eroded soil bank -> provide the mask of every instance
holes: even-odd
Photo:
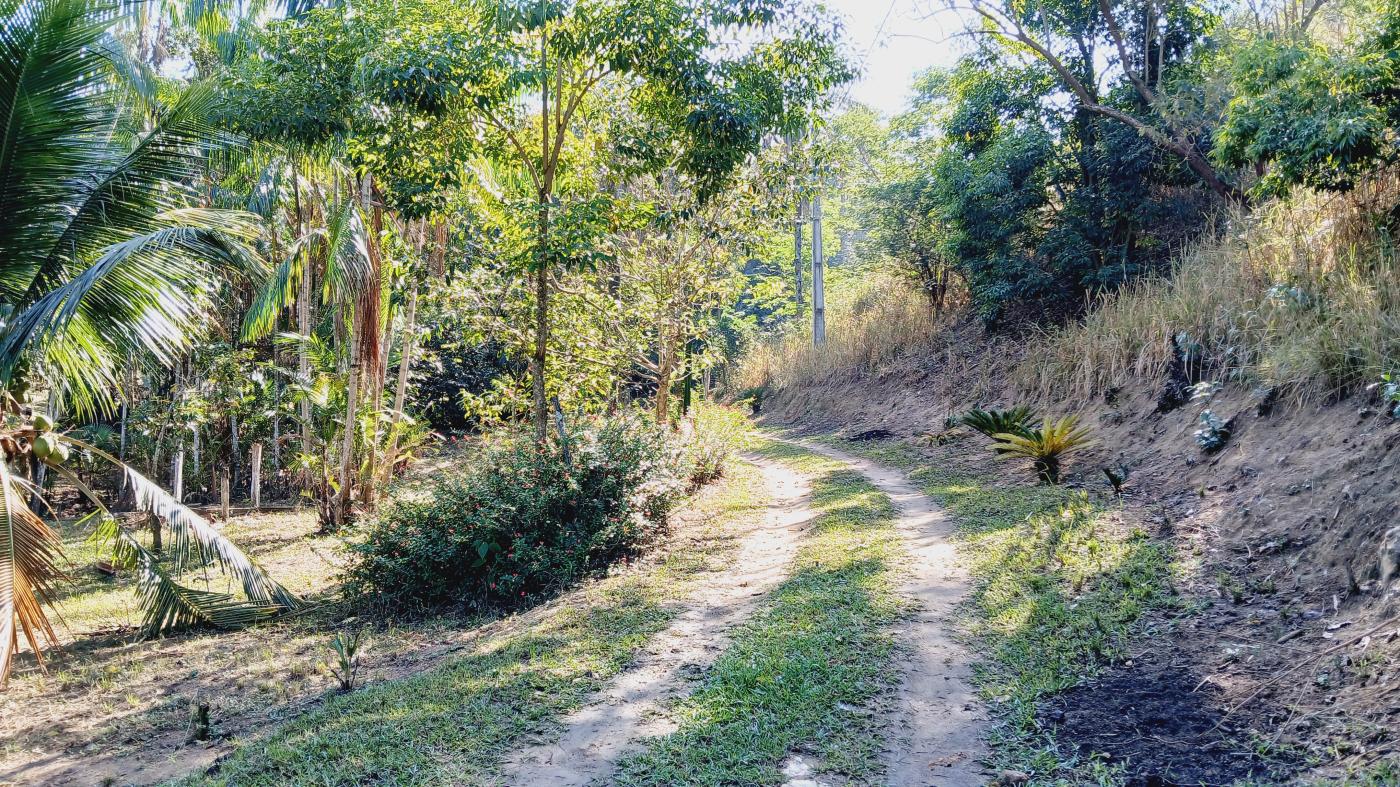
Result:
[[[1014,496],[1035,486],[1026,467],[996,460],[981,437],[948,421],[968,408],[1027,403],[1046,413],[1076,412],[1094,431],[1095,445],[1068,461],[1065,489],[1087,494],[1122,539],[1142,538],[1169,554],[1171,599],[1138,619],[1124,651],[1035,702],[1033,725],[1057,742],[1059,762],[1091,763],[1119,784],[1317,783],[1326,780],[1362,784],[1394,784],[1400,690],[1400,595],[1380,574],[1388,535],[1400,516],[1400,426],[1365,394],[1307,408],[1278,407],[1269,392],[1226,387],[1203,400],[1161,411],[1157,380],[1089,401],[1039,402],[1007,394],[1005,348],[980,346],[901,358],[875,372],[840,374],[825,385],[767,393],[762,404],[765,422],[834,437],[849,451],[899,453],[910,460],[905,470],[937,468]],[[1201,409],[1208,407],[1233,427],[1224,449],[1208,454],[1194,440]],[[1053,771],[1052,757],[1021,756],[1019,761]],[[1103,470],[1129,477],[1119,498]]]

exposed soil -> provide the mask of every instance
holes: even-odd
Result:
[[[1060,742],[1076,748],[1082,757],[1096,756],[1124,768],[1127,787],[1181,787],[1201,785],[1231,785],[1247,779],[1272,783],[1285,778],[1295,764],[1292,758],[1267,759],[1245,747],[1249,732],[1243,721],[1226,716],[1220,700],[1221,689],[1208,683],[1202,684],[1194,672],[1151,653],[1107,672],[1089,685],[1069,689],[1045,705],[1038,719],[1043,725],[1055,728]]]
[[[1400,585],[1380,577],[1386,533],[1400,523],[1400,422],[1387,416],[1367,392],[1326,404],[1290,407],[1271,393],[1227,385],[1219,393],[1160,413],[1157,402],[1167,380],[1143,379],[1093,400],[1037,402],[1012,393],[1011,370],[1026,343],[982,336],[979,330],[960,325],[937,347],[796,390],[772,392],[763,401],[767,419],[855,435],[882,429],[922,451],[930,462],[959,466],[1012,483],[1029,483],[1022,468],[1002,463],[956,439],[940,446],[947,418],[974,406],[1037,405],[1047,413],[1076,412],[1094,428],[1098,446],[1069,460],[1066,483],[1108,495],[1103,467],[1128,470],[1121,517],[1171,545],[1181,572],[1175,585],[1190,613],[1171,621],[1152,621],[1142,649],[1160,655],[1160,670],[1143,667],[1143,660],[1103,677],[1112,691],[1097,695],[1091,687],[1066,694],[1061,709],[1072,719],[1076,707],[1099,716],[1062,732],[1061,738],[1089,750],[1129,734],[1138,722],[1112,723],[1112,713],[1098,713],[1106,696],[1125,697],[1129,707],[1149,707],[1146,694],[1192,692],[1197,714],[1230,715],[1217,734],[1234,731],[1227,745],[1196,742],[1199,773],[1247,773],[1263,766],[1243,763],[1230,747],[1259,746],[1271,767],[1309,761],[1292,779],[1309,783],[1400,755]],[[1194,440],[1201,410],[1208,408],[1233,427],[1224,450],[1206,454]],[[1170,760],[1155,759],[1150,746],[1133,751],[1119,748],[1123,760],[1142,761],[1142,778],[1164,773]],[[1192,735],[1161,736],[1185,745]]]
[[[916,489],[900,472],[819,444],[803,442],[802,446],[847,464],[861,472],[891,499],[900,512],[895,524],[909,553],[901,589],[917,606],[913,619],[900,626],[898,634],[902,647],[901,680],[890,717],[885,762],[889,787],[973,787],[986,783],[986,774],[979,762],[985,752],[986,712],[972,684],[972,658],[958,640],[952,623],[956,608],[968,591],[968,576],[959,564],[952,538],[953,526],[944,511]]]
[[[727,632],[751,614],[760,598],[784,579],[802,532],[808,528],[813,515],[805,502],[811,488],[802,476],[774,462],[751,457],[762,471],[769,500],[767,513],[745,534],[730,568],[705,581],[703,595],[693,598],[666,630],[656,636],[634,665],[616,679],[595,700],[563,720],[561,733],[544,742],[515,752],[508,761],[501,784],[517,786],[583,787],[607,776],[619,758],[638,746],[645,738],[667,734],[675,728],[663,713],[666,700],[688,693],[691,683],[722,653],[728,641]]]

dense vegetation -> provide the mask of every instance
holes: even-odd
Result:
[[[967,44],[955,64],[918,74],[903,112],[887,118],[840,92],[858,72],[837,19],[804,0],[194,0],[141,5],[111,0],[0,0],[0,492],[0,684],[64,642],[54,605],[69,595],[74,538],[89,538],[79,569],[137,594],[141,638],[302,618],[392,622],[420,616],[509,613],[582,585],[602,599],[412,684],[453,696],[415,729],[477,753],[523,738],[527,724],[505,709],[537,701],[543,716],[575,709],[675,615],[667,574],[698,575],[672,554],[636,577],[609,572],[667,536],[667,514],[729,469],[751,426],[724,398],[762,413],[768,394],[863,377],[894,357],[924,353],[989,372],[932,442],[972,429],[1040,482],[1024,501],[992,491],[992,480],[923,471],[921,481],[961,519],[983,581],[971,608],[992,623],[977,634],[998,662],[984,684],[1013,693],[1011,742],[1032,760],[1044,754],[1030,738],[1034,702],[1114,655],[1143,612],[1164,605],[1165,553],[1138,536],[1102,542],[1117,568],[1098,580],[1100,506],[1056,487],[1096,436],[1071,413],[1135,380],[1150,379],[1161,413],[1190,404],[1197,447],[1214,457],[1239,433],[1199,400],[1235,383],[1265,402],[1333,400],[1368,387],[1399,415],[1400,325],[1395,239],[1400,231],[1400,1],[1292,0],[1223,6],[1198,0],[974,0],[958,8]],[[848,712],[886,687],[896,549],[887,499],[834,469],[816,485],[820,515],[792,570],[678,713],[684,723],[621,765],[628,782],[774,780],[783,753],[842,728],[822,756],[857,777],[876,772],[872,718]],[[391,780],[424,770],[450,780],[490,773],[496,762],[444,765],[434,749],[397,760],[395,729],[321,728],[318,714],[230,764],[229,780],[324,777],[319,747],[345,746]],[[344,557],[315,602],[224,533],[237,509],[300,509]],[[326,706],[353,719],[416,700],[394,685]],[[335,632],[339,686],[351,691],[360,633]],[[1043,626],[996,632],[1030,596]],[[759,681],[801,686],[803,704],[753,690]],[[1086,584],[1093,631],[1061,591]],[[464,732],[457,717],[471,703],[497,726]],[[826,472],[825,463],[770,447],[770,456]],[[554,625],[578,653],[543,646]],[[982,363],[982,342],[1019,351]],[[1127,477],[1102,467],[1116,495]],[[326,778],[353,783],[349,765]]]

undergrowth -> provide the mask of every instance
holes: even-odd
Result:
[[[1229,226],[1198,243],[1181,257],[1169,278],[1143,280],[1102,298],[1084,318],[1032,344],[1015,375],[1020,386],[1055,401],[1085,397],[1128,383],[1132,377],[1161,380],[1171,359],[1171,338],[1181,333],[1201,349],[1200,365],[1210,378],[1278,389],[1278,396],[1295,403],[1335,398],[1373,383],[1400,362],[1400,266],[1392,238],[1377,220],[1400,196],[1391,182],[1382,179],[1345,198],[1302,193],[1230,220]]]
[[[877,782],[882,737],[872,714],[858,710],[894,682],[892,625],[905,609],[894,587],[892,565],[901,548],[893,530],[894,508],[887,497],[856,472],[839,463],[792,446],[770,443],[761,452],[813,477],[812,505],[819,515],[796,556],[791,576],[767,598],[762,608],[734,634],[733,641],[692,695],[680,701],[673,714],[680,729],[652,742],[646,751],[624,760],[613,782],[619,785],[718,785],[782,783],[779,764],[795,750],[813,751],[826,770],[859,784]]]
[[[358,691],[329,697],[319,709],[296,718],[263,740],[244,744],[211,775],[187,780],[189,784],[260,785],[331,785],[481,783],[490,780],[505,753],[525,735],[552,727],[561,716],[576,708],[626,666],[650,637],[665,628],[678,611],[674,601],[685,596],[705,574],[723,567],[732,557],[734,540],[726,531],[758,513],[763,499],[761,480],[752,468],[736,468],[726,487],[705,499],[698,513],[709,523],[705,535],[669,553],[654,566],[617,574],[582,590],[568,600],[483,643],[467,655],[415,676],[370,685]]]
[[[911,447],[895,444],[841,443],[842,448],[906,470],[923,491],[944,506],[955,519],[961,554],[968,560],[974,589],[962,616],[975,651],[987,657],[975,670],[977,686],[998,719],[991,736],[993,767],[1029,772],[1037,784],[1080,784],[1113,783],[1113,772],[1102,763],[1080,759],[1056,746],[1052,731],[1038,725],[1036,709],[1042,699],[1082,682],[1123,656],[1145,613],[1174,603],[1169,583],[1170,551],[1141,532],[1123,533],[1106,521],[1109,511],[1084,493],[1053,486],[1006,486],[925,462]]]

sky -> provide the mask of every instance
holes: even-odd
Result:
[[[863,64],[861,77],[850,87],[850,98],[891,116],[903,110],[909,96],[909,85],[916,74],[932,66],[950,66],[966,48],[966,38],[957,34],[965,28],[957,13],[948,9],[940,0],[826,0],[827,8],[844,19],[846,36],[857,64]]]

